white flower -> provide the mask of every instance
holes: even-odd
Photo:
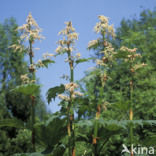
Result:
[[[78,40],[78,33],[74,32],[72,33],[71,33],[67,35],[69,41],[70,40]]]
[[[100,21],[104,23],[108,23],[108,17],[101,15],[98,16],[98,17]]]
[[[123,46],[119,49],[122,51],[126,51],[131,53],[135,53],[137,49],[137,48],[130,49],[130,48]]]
[[[103,61],[99,59],[97,59],[96,62],[97,65],[103,65]]]
[[[73,32],[75,32],[75,30],[72,26],[72,22],[70,20],[69,22],[65,22],[66,26],[65,29],[64,29],[57,34],[59,35],[63,34],[61,35],[67,35]]]
[[[49,59],[55,55],[47,52],[43,54],[43,58],[45,59]]]
[[[59,94],[58,97],[62,100],[69,101],[71,99],[67,96],[62,94]]]
[[[55,53],[61,53],[62,49],[62,47],[60,46],[58,46],[55,51],[57,52]]]
[[[91,40],[90,42],[89,40],[88,47],[89,49],[98,44],[98,40]]]
[[[73,92],[77,87],[78,89],[78,85],[76,83],[72,82],[71,82],[67,84],[65,84],[65,90],[67,90],[71,92]]]
[[[83,96],[83,93],[81,93],[77,91],[76,90],[73,94],[80,96]]]
[[[20,77],[22,81],[23,84],[27,84],[31,81],[30,80],[27,74],[23,74],[25,75],[21,75]]]
[[[35,66],[40,67],[45,67],[45,66],[42,61],[43,60],[38,60],[37,65]]]
[[[78,60],[81,56],[81,54],[80,53],[76,53],[76,57]]]

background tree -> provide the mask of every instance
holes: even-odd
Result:
[[[17,31],[17,27],[18,27],[14,18],[10,18],[5,20],[4,24],[0,24],[0,79],[0,101],[1,119],[12,119],[17,118],[25,122],[28,122],[30,118],[30,110],[29,97],[21,93],[13,92],[9,91],[22,83],[21,79],[21,75],[28,73],[27,64],[27,63],[24,59],[25,55],[24,54],[25,50],[18,48],[22,46],[22,42],[20,42],[20,35]],[[15,128],[6,128],[6,127],[1,129],[1,133],[3,137],[1,137],[1,152],[5,155],[10,155],[14,153],[20,152],[24,149],[26,153],[31,151],[30,144],[28,140],[30,133],[26,131],[19,130]],[[44,103],[40,96],[39,97],[39,93],[37,98],[38,104],[37,108],[38,107],[40,107],[37,112],[38,116],[42,120],[46,112],[46,108]],[[13,45],[16,44],[17,46],[16,52],[15,53],[11,47]],[[17,142],[19,141],[21,138],[22,142],[20,147]],[[26,137],[22,140],[21,136],[25,136]],[[4,143],[4,136],[6,141]],[[26,146],[23,148],[24,144]]]
[[[24,56],[22,53],[14,54],[10,48],[7,48],[11,45],[15,43],[20,44],[18,43],[19,37],[19,35],[17,31],[16,32],[17,26],[16,22],[14,18],[10,18],[10,19],[5,20],[4,24],[0,24],[0,69],[1,67],[0,74],[0,96],[1,102],[0,100],[1,119],[11,118],[16,117],[24,121],[28,120],[30,115],[29,106],[27,103],[27,101],[26,97],[22,96],[19,94],[14,95],[10,94],[10,89],[21,83],[20,76],[22,74],[26,73],[27,71],[26,67],[26,63],[24,60]],[[9,155],[13,153],[12,148],[14,147],[11,139],[15,138],[18,132],[19,131],[15,128],[6,128],[6,127],[1,129],[1,133],[3,137],[1,137],[1,151],[2,155]],[[16,97],[20,97],[19,101],[17,101]],[[6,141],[3,142],[4,136]],[[13,149],[16,153],[18,150]],[[28,145],[26,148],[29,147]],[[28,149],[25,150],[29,151]],[[23,101],[22,103],[20,102]]]
[[[155,39],[155,20],[156,16],[155,10],[153,11],[146,10],[141,13],[139,19],[125,20],[121,21],[121,27],[117,31],[116,40],[112,42],[118,52],[118,48],[124,45],[128,46],[130,48],[138,48],[137,53],[142,55],[141,61],[149,65],[143,69],[137,71],[137,74],[135,75],[134,98],[133,102],[134,108],[134,120],[155,120],[155,86],[155,67],[154,63],[155,47],[155,43],[153,42]],[[129,65],[120,59],[124,56],[119,56],[117,59],[117,64],[111,69],[110,74],[111,78],[107,86],[107,90],[105,96],[109,104],[105,107],[106,111],[102,114],[104,118],[110,120],[114,119],[121,120],[128,119],[129,113],[129,94],[130,96],[129,87],[130,75],[128,71],[129,69]],[[79,117],[91,118],[93,117],[91,112],[94,110],[94,104],[98,102],[96,99],[100,100],[99,92],[97,88],[101,87],[100,83],[100,78],[96,76],[95,70],[91,70],[93,71],[87,73],[86,77],[84,77],[80,83],[84,92],[86,96],[84,102],[80,103],[80,108],[78,111]],[[134,125],[134,144],[138,145],[153,145],[152,141],[155,139],[155,126],[145,125],[143,127]],[[122,143],[129,144],[128,135],[129,131],[125,130],[120,132],[120,136],[119,134],[114,135],[112,139],[110,136],[104,150],[106,155],[113,154],[115,155],[121,152]],[[103,45],[94,44],[93,49],[94,47],[97,57],[101,59],[102,55],[97,55],[97,51],[103,47]],[[108,88],[112,88],[111,90]],[[153,138],[154,139],[148,139]]]

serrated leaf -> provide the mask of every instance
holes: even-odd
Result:
[[[65,90],[65,88],[63,84],[59,85],[61,86],[57,86],[49,89],[47,93],[47,96],[48,104],[52,101],[53,98],[55,101],[56,96],[59,94],[63,93]]]
[[[38,94],[40,87],[40,85],[34,84],[33,83],[31,84],[22,85],[15,87],[17,88],[12,89],[11,91],[19,92],[24,94],[27,95],[32,95],[32,96],[36,95],[37,92]]]
[[[42,60],[42,64],[43,63],[45,67],[49,67],[47,66],[51,63],[55,63],[55,61],[48,59],[44,60]]]

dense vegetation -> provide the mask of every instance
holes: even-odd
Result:
[[[60,38],[55,54],[46,53],[41,60],[34,62],[35,51],[34,44],[37,40],[42,40],[41,30],[31,14],[28,15],[26,23],[22,26],[18,27],[15,20],[12,18],[5,21],[0,27],[0,119],[0,155],[5,156],[25,156],[29,155],[40,156],[44,155],[51,156],[93,156],[148,155],[154,155],[156,147],[156,113],[156,107],[155,103],[156,91],[156,69],[155,65],[156,47],[156,10],[146,10],[140,13],[140,19],[122,20],[121,25],[115,33],[113,26],[109,24],[108,18],[102,15],[98,17],[98,22],[95,26],[94,29],[98,36],[98,38],[89,42],[87,49],[91,51],[92,55],[90,58],[81,58],[81,53],[75,53],[75,44],[78,39],[78,35],[72,25],[72,22],[66,22],[63,30],[59,32]],[[59,55],[66,55],[67,59],[65,61],[69,66],[70,75],[63,77],[69,82],[66,84],[61,84],[52,88],[47,91],[47,100],[48,104],[58,96],[61,100],[60,104],[61,110],[50,115],[46,110],[45,105],[40,94],[40,84],[34,73],[41,68],[51,68],[49,65],[55,63],[54,58]],[[74,71],[80,63],[92,61],[96,64],[91,70],[87,71],[84,78],[76,82],[74,81],[75,77]],[[138,152],[140,147],[154,147],[147,151],[145,150],[143,154]],[[129,153],[121,153],[123,149],[123,145],[127,146]],[[29,63],[24,60],[25,56],[29,58]],[[133,151],[134,146],[138,149]]]

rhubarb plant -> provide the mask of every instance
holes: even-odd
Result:
[[[124,57],[124,61],[128,63],[129,67],[130,78],[129,85],[129,91],[130,89],[129,94],[130,94],[129,97],[130,101],[129,108],[129,120],[132,121],[133,121],[133,116],[134,112],[133,108],[134,106],[133,102],[134,100],[133,95],[135,83],[134,85],[135,78],[135,74],[136,75],[138,70],[143,67],[147,65],[148,64],[138,62],[140,57],[141,57],[141,54],[137,53],[137,48],[135,48],[131,49],[124,46],[123,45],[120,49],[121,52],[126,54],[123,55],[125,55]],[[132,151],[133,147],[132,148],[133,144],[133,124],[130,124],[130,131],[129,129],[130,136],[129,134],[130,138],[131,154],[131,156],[133,156],[133,149]]]
[[[35,121],[35,110],[36,100],[36,96],[39,91],[40,85],[37,84],[36,80],[36,76],[35,74],[36,70],[42,67],[48,67],[46,66],[50,63],[54,63],[55,62],[51,60],[51,58],[53,55],[54,54],[47,53],[43,54],[43,60],[39,60],[36,64],[33,59],[34,57],[34,52],[36,48],[33,47],[33,44],[38,40],[40,40],[44,38],[41,34],[41,29],[33,18],[31,14],[30,12],[26,20],[26,24],[22,24],[24,25],[18,27],[18,30],[21,31],[21,34],[19,43],[21,43],[21,44],[14,44],[9,47],[13,49],[13,52],[16,52],[17,50],[22,52],[23,50],[29,57],[29,65],[28,70],[29,72],[23,75],[21,75],[22,85],[18,86],[14,89],[11,91],[14,91],[22,93],[30,96],[31,106],[31,121],[32,139],[32,144],[34,153],[36,151],[35,144],[35,127],[34,129]],[[27,47],[26,47],[22,44],[22,42],[26,42]]]
[[[98,135],[99,123],[99,121],[101,114],[102,111],[105,111],[108,103],[105,98],[104,95],[105,90],[105,86],[107,82],[110,78],[109,76],[109,72],[113,64],[115,51],[112,45],[112,44],[107,40],[111,38],[111,39],[115,37],[115,35],[113,25],[109,25],[109,21],[108,18],[102,15],[100,16],[98,16],[99,22],[95,25],[94,29],[96,33],[100,35],[100,36],[98,39],[90,41],[88,45],[88,49],[91,50],[89,49],[97,50],[97,55],[99,55],[99,59],[96,59],[97,71],[97,76],[100,77],[102,87],[98,88],[99,96],[101,100],[102,97],[102,101],[100,100],[99,99],[96,105],[96,112],[94,126],[93,140],[94,150],[94,155],[97,156],[98,154],[97,145],[98,140],[100,139]]]
[[[87,61],[89,60],[87,59],[83,59],[81,58],[81,54],[79,53],[74,54],[74,51],[76,51],[75,44],[78,39],[78,33],[76,33],[75,29],[72,25],[72,23],[70,20],[69,22],[65,22],[66,27],[61,31],[60,30],[59,34],[61,37],[61,39],[57,42],[58,46],[56,50],[57,55],[66,55],[67,57],[65,60],[66,63],[68,63],[70,72],[69,76],[67,75],[63,76],[68,82],[67,84],[58,86],[50,89],[49,90],[47,95],[48,101],[51,101],[52,98],[55,98],[55,96],[58,96],[65,104],[62,105],[62,109],[66,110],[65,111],[65,115],[67,118],[67,123],[68,143],[68,155],[71,156],[75,156],[76,154],[76,147],[75,130],[74,103],[75,98],[81,96],[83,94],[76,90],[78,88],[78,84],[74,81],[74,70],[77,64]]]

